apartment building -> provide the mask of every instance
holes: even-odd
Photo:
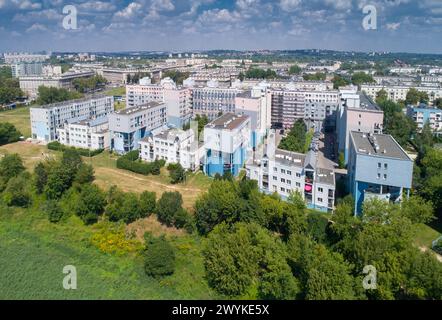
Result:
[[[284,201],[289,197],[291,193],[296,192],[301,195],[306,202],[308,208],[326,212],[330,212],[334,210],[335,196],[335,176],[333,170],[322,168],[318,165],[317,155],[313,150],[306,154],[297,153],[274,148],[268,145],[267,150],[263,158],[246,165],[247,175],[249,179],[256,180],[261,191],[268,194],[278,193]]]
[[[138,73],[143,72],[147,72],[147,70],[130,69],[110,68],[103,68],[102,72],[102,76],[109,82],[113,84],[126,84],[127,82],[127,77],[130,76],[132,77]]]
[[[413,166],[413,161],[395,140],[392,136],[381,134],[370,134],[352,131],[350,134],[350,151],[348,167],[348,174],[350,191],[355,200],[355,214],[361,214],[363,202],[370,199],[375,198],[387,201],[399,202],[403,199],[404,193],[407,197],[412,186]]]
[[[74,89],[73,81],[76,79],[92,77],[96,74],[92,71],[83,71],[81,72],[69,72],[58,75],[51,76],[49,75],[27,76],[21,77],[19,78],[20,88],[32,99],[38,97],[38,88],[41,86],[49,87],[62,88],[70,90]]]
[[[4,53],[4,59],[6,64],[11,64],[9,65],[20,63],[26,63],[43,62],[49,59],[50,59],[50,55],[45,54],[41,54],[19,53]]]
[[[43,66],[41,62],[35,62],[31,63],[22,63],[12,64],[11,67],[12,77],[16,78],[26,76],[35,76],[42,75],[43,73]]]
[[[199,170],[202,159],[204,155],[204,148],[202,144],[199,144],[195,133],[192,129],[186,131],[174,128],[162,131],[152,136],[146,137],[140,141],[140,156],[143,161],[150,162],[157,160],[165,160],[167,164],[172,163],[179,163],[184,169],[194,171]]]
[[[64,128],[65,124],[72,123],[88,119],[93,120],[107,116],[114,111],[114,99],[111,97],[101,95],[97,95],[91,97],[75,100],[35,107],[31,107],[30,111],[32,138],[42,141],[48,142],[53,141],[58,139],[57,129]]]
[[[182,128],[184,124],[187,124],[190,120],[192,116],[192,92],[190,88],[179,86],[177,86],[173,80],[169,78],[162,79],[160,84],[152,84],[150,78],[144,78],[140,80],[140,84],[126,86],[126,102],[128,107],[132,107],[144,104],[153,101],[166,103],[167,111],[168,123],[178,128]]]
[[[410,117],[417,125],[418,130],[421,131],[426,123],[430,124],[430,128],[435,132],[439,132],[442,131],[442,110],[437,108],[432,108],[425,104],[421,104],[418,106],[413,106],[409,105],[406,112],[408,117]]]
[[[167,116],[166,105],[161,102],[150,102],[140,106],[123,109],[109,115],[110,149],[120,154],[124,154],[133,150],[139,149],[139,141],[152,134],[153,131],[162,128],[167,122]]]
[[[235,107],[236,113],[249,116],[251,120],[251,128],[252,132],[251,143],[251,147],[256,149],[263,141],[271,127],[271,105],[267,98],[266,87],[256,86],[252,90],[243,92],[238,94],[235,99]]]
[[[212,83],[205,87],[196,87],[192,88],[192,107],[194,115],[206,115],[211,120],[216,119],[220,114],[227,113],[235,113],[235,98],[240,92],[239,90],[232,88],[222,88],[216,85],[216,83]]]
[[[210,176],[214,176],[217,174],[223,175],[224,173],[229,172],[236,177],[248,158],[250,150],[251,122],[250,117],[246,115],[237,115],[233,113],[226,113],[205,126],[204,131],[204,145],[205,149],[204,166],[204,173]]]
[[[346,165],[349,157],[349,140],[350,132],[354,131],[368,133],[374,133],[378,134],[382,133],[384,115],[382,110],[368,97],[363,93],[357,93],[355,87],[353,93],[348,87],[341,95],[342,100],[339,108],[337,122],[337,133],[338,151],[344,153]]]
[[[92,120],[84,120],[67,124],[62,128],[57,129],[58,137],[59,142],[64,145],[80,148],[93,150],[108,149],[109,147],[108,117],[103,117]]]
[[[361,87],[361,91],[365,92],[371,99],[375,100],[379,91],[384,90],[387,92],[389,99],[395,102],[404,101],[406,98],[408,92],[412,87],[419,91],[428,93],[429,98],[429,102],[433,103],[435,99],[442,98],[442,87],[437,85],[433,86],[423,86],[401,85],[382,85],[363,84]]]

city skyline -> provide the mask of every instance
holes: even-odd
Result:
[[[378,0],[374,1],[360,0],[316,0],[312,1],[296,0],[269,1],[265,0],[231,0],[227,1],[205,0],[191,0],[187,1],[169,0],[110,1],[50,0],[36,1],[0,0],[0,37],[5,40],[0,42],[0,51],[137,51],[179,51],[224,49],[241,50],[292,50],[308,48],[348,51],[373,51],[441,53],[442,45],[435,40],[441,37],[442,11],[442,2],[435,0],[414,1],[410,0]],[[62,13],[65,5],[73,5],[77,11],[77,30],[66,30],[63,26],[63,19],[68,15]],[[363,10],[366,5],[373,5],[378,13],[376,29],[364,30],[362,23],[367,14]]]

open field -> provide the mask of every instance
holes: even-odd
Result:
[[[104,94],[108,96],[124,96],[126,93],[126,88],[124,87],[116,87],[118,88],[114,88],[104,91]]]
[[[170,191],[177,191],[182,194],[185,208],[192,210],[194,203],[199,195],[207,191],[211,183],[211,179],[200,173],[190,175],[184,184],[170,185],[167,169],[163,168],[160,176],[146,176],[115,168],[116,164],[117,156],[112,155],[108,152],[104,152],[92,158],[84,158],[84,161],[93,165],[96,178],[95,183],[106,190],[112,185],[116,185],[126,192],[135,192],[140,193],[144,191],[153,191],[157,193],[157,197],[160,197],[163,192]],[[46,146],[33,144],[26,142],[19,142],[0,147],[0,155],[8,153],[17,153],[23,158],[26,168],[31,171],[38,162],[48,157],[55,157],[58,153],[47,149]]]
[[[144,274],[142,258],[139,253],[128,253],[121,255],[104,253],[91,244],[91,238],[95,231],[93,227],[85,226],[75,215],[57,224],[51,224],[39,207],[38,203],[26,210],[1,208],[0,213],[0,271],[0,299],[208,299],[217,298],[204,279],[204,269],[198,237],[184,235],[177,237],[172,235],[168,236],[176,250],[177,263],[175,273],[171,276],[158,280],[148,277]],[[72,265],[76,267],[78,283],[77,290],[64,290],[61,284],[65,275],[62,271],[65,265]]]
[[[31,137],[31,131],[30,118],[29,107],[23,107],[13,110],[0,112],[0,122],[8,122],[12,124],[21,132],[23,136],[27,137]]]

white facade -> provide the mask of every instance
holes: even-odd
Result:
[[[30,111],[32,138],[42,141],[50,142],[58,139],[57,133],[57,129],[63,128],[65,124],[88,119],[95,119],[107,116],[114,111],[114,101],[113,97],[103,96],[94,96],[94,97],[69,101],[36,107],[31,107]]]
[[[435,100],[442,97],[442,87],[438,86],[410,86],[400,85],[394,86],[376,85],[366,84],[361,86],[361,91],[365,92],[369,95],[371,99],[375,100],[379,91],[384,90],[386,91],[389,99],[395,102],[404,101],[406,98],[408,92],[412,87],[419,91],[428,93],[429,99],[430,104]]]
[[[204,156],[204,147],[199,145],[194,132],[192,129],[185,131],[178,129],[169,129],[152,136],[153,137],[148,137],[140,141],[140,156],[143,161],[150,162],[157,160],[164,160],[168,163],[179,163],[184,169],[194,171],[198,170],[202,159]]]
[[[105,149],[109,149],[109,142],[108,121],[106,117],[90,121],[87,120],[73,123],[67,124],[62,129],[57,129],[59,142],[64,145],[80,148],[94,150]]]
[[[23,63],[21,62],[28,63],[39,62],[43,62],[49,59],[50,57],[49,55],[24,53],[5,53],[4,55],[4,59],[6,64],[10,64]]]

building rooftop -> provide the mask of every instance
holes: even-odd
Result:
[[[104,116],[106,117],[101,117],[94,119],[89,119],[81,120],[70,124],[77,125],[83,125],[91,127],[102,125],[108,122],[108,117]]]
[[[96,95],[89,96],[84,98],[71,100],[50,104],[39,106],[34,106],[30,108],[33,109],[50,109],[58,107],[60,107],[72,104],[85,102],[95,100],[106,98],[113,98],[113,97],[102,95],[104,94],[94,94]]]
[[[410,158],[402,148],[391,135],[381,134],[369,134],[360,132],[352,131],[350,135],[355,147],[357,153],[363,155],[367,155],[380,157],[393,158],[401,160],[413,161]]]
[[[316,178],[318,183],[320,183],[334,186],[335,184],[335,175],[333,170],[331,170],[323,168],[318,168],[316,172]]]
[[[380,107],[369,98],[365,93],[361,92],[359,92],[360,100],[360,108],[368,110],[379,111],[380,111]]]
[[[245,115],[238,115],[231,113],[227,113],[214,120],[205,127],[207,128],[216,129],[233,130],[239,127],[250,118],[249,116]]]
[[[142,111],[154,108],[165,104],[161,102],[149,102],[138,106],[132,107],[116,111],[115,114],[122,115],[129,115]]]
[[[288,166],[292,166],[303,167],[305,162],[306,155],[304,154],[293,152],[288,151],[280,149],[275,150],[275,161],[283,165]]]

